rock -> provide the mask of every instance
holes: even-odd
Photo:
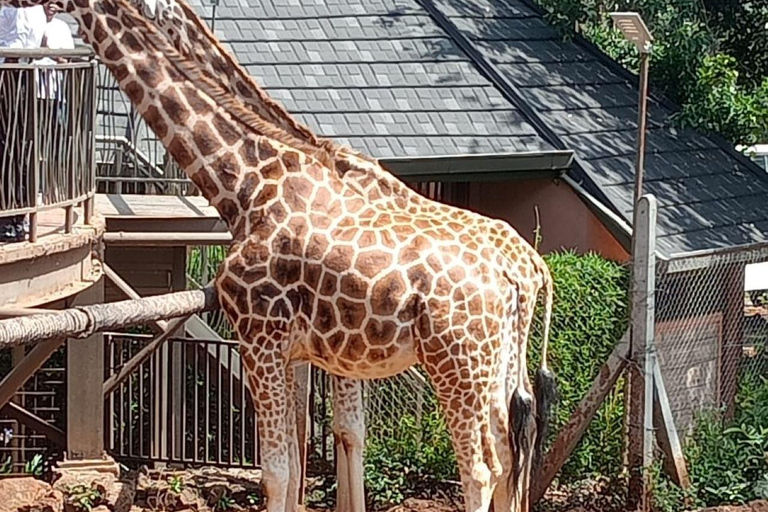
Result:
[[[58,491],[53,489],[46,483],[30,477],[0,479],[0,500],[3,510],[11,510],[21,512],[61,512],[63,508],[63,495]]]

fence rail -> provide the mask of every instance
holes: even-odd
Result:
[[[63,207],[66,211],[64,226],[66,232],[70,232],[74,221],[74,206],[83,203],[85,222],[89,220],[92,213],[92,198],[95,192],[95,144],[97,67],[90,51],[76,50],[0,50],[0,79],[0,181],[3,185],[0,195],[0,212],[3,217],[30,215],[30,241],[35,241],[37,236],[37,213]]]

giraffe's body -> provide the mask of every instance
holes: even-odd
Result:
[[[215,38],[207,26],[183,0],[151,0],[151,9],[147,0],[131,0],[171,43],[180,54],[197,63],[203,73],[242,101],[244,107],[313,147],[330,150],[333,155],[333,167],[349,185],[359,188],[370,204],[381,204],[386,207],[405,208],[412,214],[417,212],[449,222],[457,222],[473,227],[476,243],[493,245],[500,252],[509,273],[524,297],[520,303],[521,330],[512,362],[520,366],[510,369],[510,375],[525,367],[528,333],[533,319],[535,302],[541,290],[545,295],[545,331],[548,327],[552,302],[552,283],[547,266],[539,254],[507,223],[460,209],[452,208],[422,196],[384,169],[373,159],[315,136],[312,131],[289,114],[281,105],[270,98]],[[358,460],[344,461],[357,470],[355,475],[345,475],[347,468],[339,465],[338,503],[340,512],[348,512],[351,504],[344,499],[348,492],[363,492],[359,489],[347,492],[347,484],[362,488],[362,447],[364,435],[364,424],[360,414],[334,414],[334,431],[337,439],[346,438],[355,446],[354,453]],[[362,408],[362,394],[359,383],[335,376],[334,381],[335,409],[349,411]],[[543,398],[539,403],[538,446],[545,435],[548,403]],[[541,388],[551,386],[551,376],[546,368],[546,332],[542,355]],[[521,506],[527,508],[526,482],[521,482]],[[362,512],[359,499],[352,499],[351,512]],[[348,457],[342,444],[337,443],[339,458],[343,460]],[[338,404],[340,394],[354,403]],[[526,373],[522,372],[523,385],[530,389]],[[510,392],[519,382],[509,379]],[[536,389],[544,394],[547,389]]]
[[[524,493],[525,467],[521,473],[513,462],[526,455],[524,444],[509,441],[530,439],[529,415],[521,414],[523,435],[513,432],[510,407],[530,406],[513,398],[529,394],[525,366],[525,342],[535,301],[536,275],[546,271],[534,258],[535,252],[506,224],[433,202],[416,194],[363,157],[354,164],[367,169],[354,181],[324,150],[326,146],[299,139],[256,118],[242,103],[176,51],[126,0],[57,0],[80,24],[83,34],[166,148],[227,223],[235,241],[217,279],[221,303],[238,334],[258,416],[264,484],[270,511],[294,510],[298,464],[291,361],[308,360],[335,375],[358,379],[386,377],[420,361],[431,377],[451,428],[468,511],[487,511],[492,495],[496,510],[509,510]],[[16,5],[29,5],[38,0],[1,0]],[[546,273],[536,289],[551,287]]]

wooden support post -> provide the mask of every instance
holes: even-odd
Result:
[[[531,502],[535,503],[543,496],[546,490],[575,448],[607,395],[615,385],[619,377],[626,366],[629,353],[630,334],[629,329],[623,336],[607,360],[602,366],[589,391],[579,404],[572,414],[568,424],[563,427],[551,448],[547,453],[539,474],[533,478],[534,484],[531,493]]]
[[[629,469],[629,483],[627,507],[631,511],[650,511],[650,500],[649,469],[652,462],[653,452],[653,360],[652,356],[654,332],[655,286],[655,230],[657,206],[654,196],[645,195],[638,201],[634,233],[632,278],[631,282],[632,298],[631,323],[632,327],[631,344],[631,357],[632,363],[629,367],[629,382],[628,447],[627,454]]]
[[[745,318],[744,309],[745,297],[744,293],[745,267],[744,263],[733,263],[719,268],[722,277],[719,283],[712,283],[722,289],[723,332],[720,354],[720,404],[724,409],[724,418],[727,422],[732,419],[735,411],[740,361],[743,355],[744,330]]]
[[[104,400],[101,388],[104,377],[104,349],[103,334],[97,333],[82,340],[68,341],[67,350],[67,459],[72,460],[101,460],[104,453]],[[104,297],[104,281],[101,279],[92,286],[74,298],[74,305],[102,304]]]
[[[658,444],[665,456],[664,467],[666,472],[678,486],[684,489],[690,488],[690,482],[685,460],[666,391],[657,357],[653,356],[654,403],[654,421]]]

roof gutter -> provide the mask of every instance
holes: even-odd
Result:
[[[558,151],[522,152],[499,154],[473,154],[427,157],[401,157],[380,159],[378,163],[403,180],[412,181],[495,181],[504,180],[560,177],[571,167],[574,156],[573,151]]]

